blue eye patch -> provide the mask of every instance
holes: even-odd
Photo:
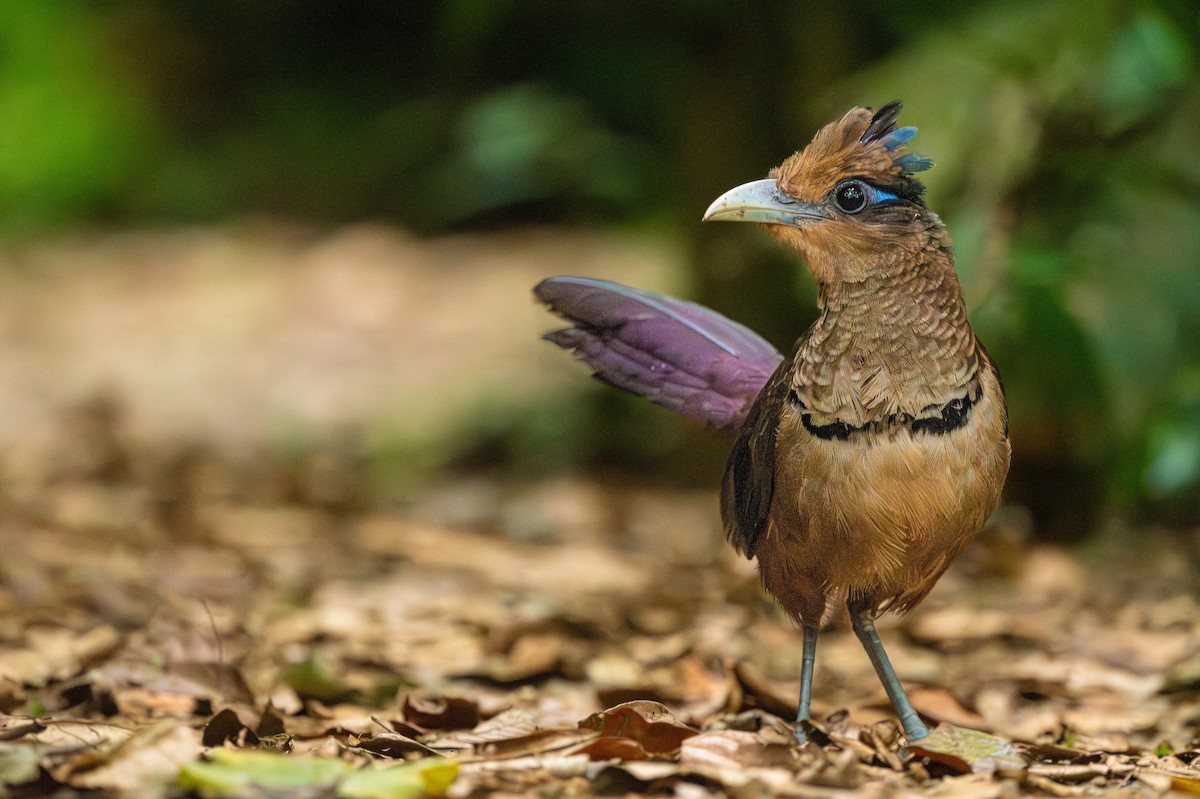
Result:
[[[900,199],[898,195],[883,190],[869,184],[864,184],[867,190],[868,202],[872,205],[890,201],[897,201]]]

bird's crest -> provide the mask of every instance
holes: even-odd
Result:
[[[898,187],[904,190],[899,196],[919,200],[923,192],[923,185],[911,175],[930,168],[934,163],[929,158],[907,151],[906,144],[918,133],[915,127],[895,127],[901,105],[900,101],[892,101],[873,114],[870,108],[855,107],[840,119],[820,129],[808,147],[790,157],[771,173],[791,195],[803,199],[816,199],[822,197],[840,181],[848,177],[862,177],[880,184]]]
[[[897,100],[889,103],[875,113],[866,129],[858,139],[865,146],[877,141],[885,150],[894,154],[893,163],[901,169],[903,173],[909,174],[927,170],[933,166],[932,160],[925,156],[906,152],[897,153],[917,134],[918,128],[911,126],[896,128],[895,123],[902,105],[901,101]]]

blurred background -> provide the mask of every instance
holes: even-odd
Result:
[[[7,494],[20,498],[57,479],[147,480],[165,518],[186,525],[190,506],[215,490],[301,499],[334,511],[378,504],[406,505],[470,524],[487,515],[486,485],[572,474],[622,484],[715,489],[729,442],[587,380],[583,370],[536,337],[554,324],[528,294],[536,280],[560,272],[601,276],[698,300],[757,329],[782,349],[815,317],[815,285],[799,263],[750,226],[700,225],[701,212],[722,190],[762,175],[852,105],[904,100],[903,123],[921,128],[913,150],[933,157],[928,200],[950,227],[974,323],[1005,375],[1015,455],[1007,496],[1041,538],[1085,540],[1113,517],[1190,530],[1200,518],[1200,11],[1192,0],[1022,0],[869,4],[799,2],[470,0],[209,2],[55,0],[0,5],[0,406]],[[540,531],[517,507],[509,526],[532,537]]]

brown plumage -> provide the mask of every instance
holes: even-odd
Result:
[[[770,173],[770,179],[735,188],[713,204],[705,218],[761,221],[771,234],[800,252],[819,284],[821,315],[775,372],[753,406],[731,453],[722,488],[722,513],[729,539],[742,554],[757,558],[764,586],[806,630],[799,722],[806,721],[817,630],[844,604],[912,740],[926,732],[905,696],[876,637],[872,620],[883,611],[904,612],[919,603],[996,507],[1009,464],[1006,409],[998,371],[969,324],[947,234],[939,218],[924,205],[922,185],[911,175],[930,164],[903,149],[915,129],[895,129],[898,102],[875,114],[858,107],[818,132],[812,143]],[[805,740],[802,722],[796,738]]]

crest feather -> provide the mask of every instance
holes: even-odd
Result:
[[[860,137],[860,142],[866,144],[872,142],[885,136],[894,130],[896,121],[902,106],[901,100],[894,100],[884,106],[873,116],[869,125]]]
[[[892,151],[905,144],[913,138],[918,132],[917,128],[912,126],[906,126],[895,130],[883,137],[880,142],[887,150]]]
[[[907,153],[895,159],[894,163],[898,166],[906,173],[915,173],[929,169],[935,164],[929,157],[913,153]]]

